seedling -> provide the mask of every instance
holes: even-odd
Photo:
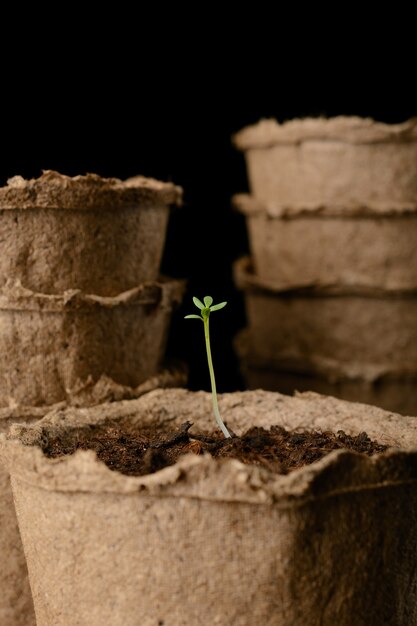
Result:
[[[226,438],[230,438],[232,436],[227,429],[220,415],[218,406],[216,386],[214,371],[211,353],[209,327],[209,318],[211,313],[225,307],[228,302],[222,302],[213,306],[213,298],[207,295],[204,299],[204,304],[197,298],[193,296],[193,301],[196,307],[202,312],[199,316],[194,314],[185,316],[185,319],[198,319],[202,321],[204,325],[204,329],[206,349],[211,384],[213,409],[217,423]]]

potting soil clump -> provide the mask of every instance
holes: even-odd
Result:
[[[44,443],[43,452],[51,458],[72,454],[79,449],[90,449],[95,451],[97,455],[109,468],[131,476],[141,476],[152,473],[174,464],[180,456],[189,453],[200,454],[208,454],[219,460],[229,458],[237,459],[246,464],[261,466],[279,474],[285,474],[290,471],[312,463],[320,459],[333,450],[346,449],[370,456],[385,451],[388,447],[370,439],[366,432],[351,437],[341,430],[336,433],[313,431],[289,431],[279,426],[272,426],[268,429],[256,427],[247,430],[243,435],[225,439],[219,431],[208,432],[192,431],[192,422],[185,422],[177,429],[160,428],[143,430],[121,429],[111,425],[73,431],[71,439],[50,438]]]

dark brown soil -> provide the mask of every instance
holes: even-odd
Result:
[[[121,430],[112,426],[76,431],[71,441],[64,443],[57,439],[49,439],[45,444],[43,450],[48,457],[53,458],[74,453],[78,449],[91,449],[96,451],[98,457],[111,469],[119,471],[126,475],[139,476],[155,472],[176,462],[180,456],[187,453],[202,454],[210,454],[217,459],[234,458],[244,463],[265,467],[276,473],[283,474],[318,460],[333,450],[344,448],[370,456],[385,451],[388,447],[371,440],[365,432],[353,437],[339,431],[335,434],[331,432],[290,432],[278,426],[272,426],[269,430],[253,427],[241,436],[225,439],[220,432],[190,432],[192,425],[189,421],[176,430]]]

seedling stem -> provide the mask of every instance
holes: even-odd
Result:
[[[210,296],[204,297],[204,305],[201,301],[194,297],[193,300],[195,305],[201,311],[201,315],[189,315],[185,316],[185,319],[193,318],[203,320],[206,349],[212,393],[212,401],[214,414],[218,425],[226,438],[230,438],[231,436],[224,423],[220,415],[218,404],[217,395],[216,384],[212,358],[210,340],[209,321],[210,313],[224,307],[228,303],[224,302],[217,305],[212,305],[213,300]]]

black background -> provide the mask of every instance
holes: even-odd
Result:
[[[414,52],[397,45],[395,61],[387,30],[367,53],[357,50],[357,24],[352,32],[321,41],[318,30],[307,41],[299,31],[284,45],[280,39],[286,29],[285,23],[266,30],[271,18],[265,13],[262,20],[238,30],[236,24],[215,22],[194,15],[193,25],[179,32],[166,18],[162,30],[157,22],[135,21],[128,16],[85,21],[74,10],[69,16],[69,24],[77,24],[77,31],[52,29],[42,42],[32,33],[26,44],[26,59],[10,66],[13,48],[2,58],[0,184],[15,174],[36,178],[42,169],[55,169],[70,176],[89,172],[125,178],[139,173],[174,182],[185,189],[185,205],[171,214],[162,271],[170,276],[188,278],[188,287],[184,305],[174,316],[168,352],[190,363],[190,388],[209,388],[202,329],[196,321],[182,319],[186,313],[194,313],[191,296],[213,295],[215,302],[228,300],[228,307],[212,316],[212,342],[219,391],[227,391],[243,387],[232,345],[233,336],[245,323],[243,300],[232,284],[232,261],[249,250],[243,218],[230,209],[231,194],[248,190],[244,158],[232,148],[231,134],[265,116],[282,120],[309,115],[362,115],[394,124],[417,114],[413,64]],[[142,41],[145,31],[151,30],[151,36]]]

